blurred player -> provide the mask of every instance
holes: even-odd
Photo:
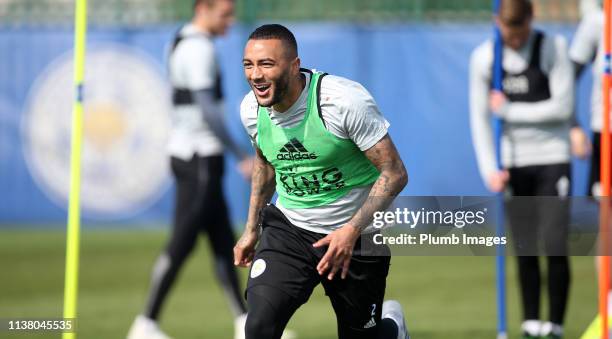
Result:
[[[503,55],[503,93],[492,91],[493,42],[488,41],[478,46],[472,54],[470,68],[470,107],[472,134],[481,175],[489,190],[500,193],[508,184],[513,196],[546,196],[565,197],[569,195],[570,183],[570,153],[569,130],[573,104],[573,75],[565,39],[560,36],[552,36],[532,29],[533,7],[529,0],[505,0],[496,19],[501,31],[504,44]],[[569,212],[566,201],[553,201],[549,199],[539,204],[517,198],[509,207],[511,226],[520,256],[517,256],[523,315],[522,329],[524,338],[562,338],[570,281],[569,262],[566,253]],[[541,276],[538,258],[538,235],[542,235],[546,248],[548,268],[549,322],[540,322],[540,292]],[[497,170],[494,143],[490,122],[491,111],[504,121],[502,144],[502,158],[503,170]]]
[[[583,18],[595,11],[599,10],[600,6],[601,0],[580,0],[580,4],[579,5],[581,17]]]
[[[370,256],[368,252],[373,248],[371,223],[373,211],[385,209],[407,182],[406,170],[387,132],[388,125],[370,94],[359,84],[347,79],[301,68],[295,36],[282,25],[265,25],[256,29],[250,36],[245,48],[243,63],[246,78],[252,90],[242,102],[241,115],[243,123],[256,149],[249,214],[245,232],[234,248],[236,265],[251,267],[247,290],[248,314],[246,328],[246,339],[277,339],[294,312],[307,301],[314,288],[321,283],[330,299],[337,318],[338,337],[342,339],[407,338],[401,306],[395,301],[383,301],[390,256]],[[275,204],[268,204],[276,190],[279,197]]]
[[[570,57],[574,64],[576,72],[576,77],[579,77],[587,64],[593,63],[592,71],[593,73],[593,84],[591,98],[591,127],[593,131],[593,150],[591,160],[591,166],[588,189],[589,195],[596,196],[601,195],[600,180],[600,156],[601,134],[603,121],[602,114],[602,94],[603,48],[602,44],[604,19],[603,11],[598,9],[585,16],[579,26],[570,48]]]
[[[230,151],[240,160],[239,169],[245,178],[249,178],[252,161],[232,140],[224,125],[223,98],[220,73],[213,41],[214,37],[224,34],[234,19],[234,3],[230,0],[195,0],[193,19],[179,30],[172,44],[168,60],[169,77],[173,88],[173,125],[168,147],[173,175],[176,180],[176,201],[172,234],[163,252],[157,260],[153,269],[148,302],[143,314],[136,318],[128,335],[128,339],[156,339],[169,338],[159,328],[157,324],[163,304],[183,264],[194,248],[198,235],[207,234],[214,259],[216,276],[228,299],[235,321],[237,338],[241,338],[246,311],[235,268],[232,263],[232,248],[235,240],[231,227],[222,187],[224,167],[224,151]]]

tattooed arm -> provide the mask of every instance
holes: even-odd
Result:
[[[372,221],[374,212],[385,210],[406,185],[408,181],[408,175],[403,163],[389,135],[388,134],[371,148],[365,151],[366,156],[379,171],[380,175],[370,191],[369,197],[359,210],[347,224],[361,231],[367,227]]]
[[[380,175],[370,190],[369,197],[349,222],[344,226],[315,243],[315,247],[329,246],[326,253],[316,268],[321,276],[328,272],[328,279],[332,280],[334,276],[340,269],[342,280],[347,275],[354,245],[361,233],[372,221],[374,212],[386,209],[405,186],[408,180],[408,176],[403,163],[388,133],[372,147],[364,152],[366,156],[379,171]]]
[[[249,209],[247,221],[244,233],[238,241],[234,248],[234,264],[238,266],[246,267],[250,265],[253,258],[255,246],[258,240],[260,231],[259,211],[270,201],[275,191],[275,170],[263,155],[260,149],[256,148],[256,152],[253,169]]]

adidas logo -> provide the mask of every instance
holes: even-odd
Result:
[[[277,160],[295,160],[312,159],[316,159],[317,155],[313,152],[309,152],[300,141],[299,142],[296,138],[292,138],[291,140],[282,147],[277,155]]]
[[[366,329],[368,329],[377,325],[376,324],[374,317],[372,317],[364,326],[363,328]]]

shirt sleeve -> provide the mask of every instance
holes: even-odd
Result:
[[[361,151],[365,151],[372,147],[386,135],[388,131],[389,124],[380,111],[373,97],[363,86],[356,82],[348,81],[344,86],[346,100],[340,107],[342,118],[341,125],[347,137],[355,143]]]
[[[548,99],[532,103],[522,102],[509,102],[501,113],[505,121],[513,123],[537,123],[568,120],[571,116],[573,112],[574,96],[574,76],[573,67],[567,52],[567,44],[565,39],[559,35],[553,38],[552,43],[542,50],[542,56],[548,58],[547,63],[552,65],[548,73],[549,81],[549,85],[551,97]]]
[[[247,153],[236,143],[234,141],[226,127],[223,113],[215,102],[213,90],[199,90],[191,92],[194,97],[196,102],[202,110],[202,115],[208,126],[215,136],[222,142],[224,146],[232,152],[240,161],[247,157]]]
[[[249,92],[245,97],[241,103],[240,108],[240,114],[242,123],[254,147],[258,146],[257,145],[257,113],[258,105],[253,93],[254,92]]]
[[[472,139],[479,170],[483,181],[487,184],[489,176],[497,170],[493,136],[491,125],[491,117],[488,105],[488,99],[490,88],[492,55],[492,46],[488,43],[477,48],[471,55],[469,71],[469,92],[470,114],[470,123]],[[487,53],[487,46],[491,51]]]
[[[180,72],[185,86],[189,89],[194,91],[206,89],[212,89],[215,85],[216,76],[218,72],[213,42],[199,38],[187,38],[178,45],[176,53],[178,58],[177,63],[181,70]]]
[[[574,62],[585,65],[591,62],[595,55],[599,41],[600,35],[601,34],[597,26],[597,21],[596,14],[590,14],[583,18],[580,23],[571,44],[569,52],[570,58]]]

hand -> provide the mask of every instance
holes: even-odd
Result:
[[[238,165],[238,170],[245,179],[245,180],[250,181],[252,175],[254,163],[254,158],[252,157],[247,157],[239,162]]]
[[[488,187],[490,191],[497,193],[503,191],[510,177],[509,172],[506,170],[500,170],[502,171],[497,171],[489,175],[488,183]]]
[[[589,139],[583,129],[579,126],[571,127],[570,134],[570,138],[571,150],[573,155],[580,159],[586,159],[590,155],[591,151],[591,144]]]
[[[489,99],[489,103],[490,109],[493,113],[494,114],[502,118],[505,112],[505,110],[504,109],[507,103],[507,99],[505,95],[501,92],[496,90],[494,90],[490,92]]]
[[[347,224],[342,227],[329,234],[312,245],[317,248],[319,247],[328,246],[327,251],[317,266],[317,270],[320,275],[323,275],[329,271],[327,278],[328,280],[332,280],[337,272],[341,269],[341,278],[345,279],[348,272],[354,246],[361,233],[359,229],[349,224]]]
[[[245,230],[245,231],[234,247],[234,265],[242,267],[248,267],[251,265],[255,252],[255,247],[257,243],[259,236],[258,232],[254,231]]]

